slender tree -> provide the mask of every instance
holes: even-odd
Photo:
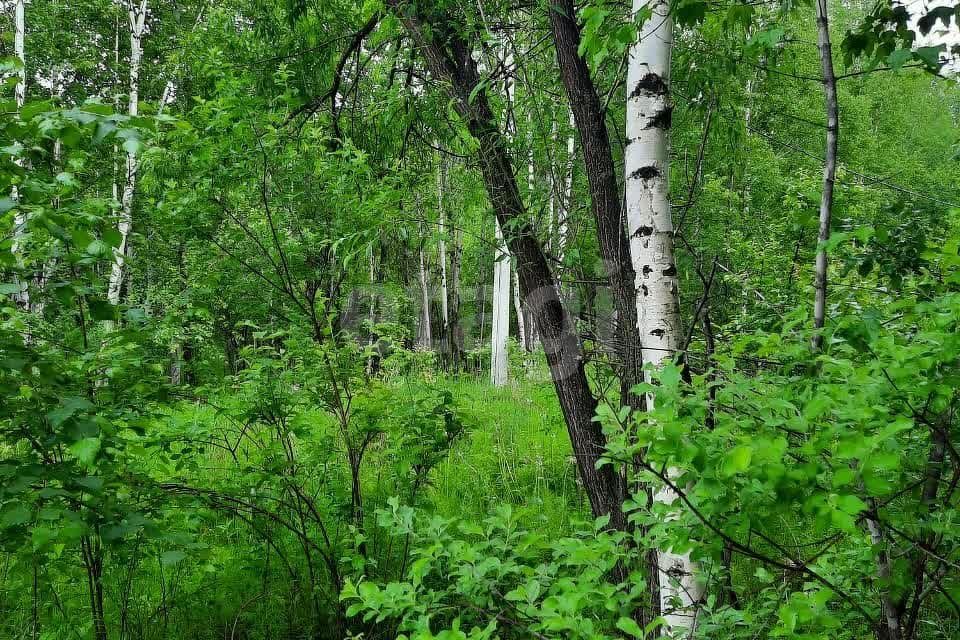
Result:
[[[579,133],[584,167],[589,187],[591,208],[596,226],[598,245],[616,310],[615,331],[623,365],[621,369],[621,403],[636,408],[640,406],[639,399],[630,390],[639,382],[640,336],[637,329],[635,275],[622,214],[621,193],[606,124],[606,114],[586,61],[580,53],[581,41],[573,0],[561,0],[549,15],[561,76],[570,106],[570,131],[567,142],[567,171],[559,242],[562,255],[572,211],[573,173],[576,159],[574,134]]]
[[[444,159],[440,157],[438,162],[437,177],[438,208],[439,214],[439,230],[438,253],[440,266],[441,312],[444,340],[448,340],[448,333],[450,316],[449,311],[448,266],[446,240],[447,229],[446,218],[446,211],[444,199],[445,175]]]
[[[507,345],[509,329],[511,278],[511,262],[502,230],[499,221],[495,221],[495,238],[494,279],[492,299],[491,358],[491,383],[495,386],[502,386],[506,384],[508,377],[508,368]]]
[[[429,350],[432,346],[432,335],[430,301],[430,294],[429,279],[425,251],[425,243],[423,229],[421,225],[420,241],[418,252],[418,280],[420,291],[420,316],[418,336],[418,346],[424,350]]]
[[[509,366],[507,346],[509,334],[512,272],[510,255],[499,221],[495,225],[495,241],[494,282],[492,300],[492,313],[493,323],[491,333],[491,381],[494,386],[502,386],[507,383]],[[508,140],[512,140],[515,134],[515,122],[513,116],[515,96],[515,87],[512,75],[514,60],[512,49],[502,41],[504,77],[504,92],[506,100],[506,120],[505,127]]]
[[[569,224],[572,213],[573,199],[573,184],[576,161],[576,145],[575,141],[576,123],[572,109],[569,114],[569,129],[566,141],[566,162],[563,180],[563,193],[560,202],[557,236],[557,257],[562,262],[564,257],[569,233]]]
[[[817,42],[820,58],[825,99],[825,108],[827,121],[826,144],[821,197],[819,212],[819,227],[815,269],[814,334],[811,345],[818,351],[822,346],[823,338],[821,331],[825,322],[828,279],[828,259],[824,243],[829,239],[831,227],[831,219],[836,170],[839,126],[836,81],[832,58],[832,49],[826,0],[815,0],[815,5],[817,28]]]
[[[126,172],[121,201],[121,209],[118,227],[121,239],[120,246],[116,249],[108,286],[108,301],[114,305],[119,304],[124,275],[126,258],[128,254],[132,224],[133,201],[135,196],[138,167],[138,157],[136,147],[128,148],[126,160]],[[139,112],[139,99],[140,75],[142,60],[142,41],[145,31],[147,8],[147,0],[130,0],[128,15],[131,47],[129,73],[128,116],[135,117]]]
[[[14,7],[14,20],[15,24],[14,43],[14,52],[20,63],[20,67],[17,73],[17,82],[15,86],[15,100],[18,111],[22,109],[25,103],[26,89],[25,22],[25,0],[16,0]],[[25,215],[19,211],[14,216],[14,240],[12,251],[22,266],[20,250],[25,234],[26,220]],[[30,295],[27,282],[20,282],[18,277],[16,281],[19,289],[14,298],[19,307],[26,309],[30,309]],[[13,199],[17,200],[19,195],[15,185],[12,192]],[[22,166],[22,160],[17,159],[16,163]]]

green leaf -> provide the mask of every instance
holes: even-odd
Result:
[[[0,518],[0,526],[7,528],[24,524],[30,520],[31,516],[31,511],[26,505],[18,504],[5,510]]]
[[[115,320],[117,308],[104,299],[96,298],[88,298],[87,302],[91,317],[95,320],[102,321]]]
[[[913,54],[927,67],[933,69],[939,68],[940,64],[940,55],[945,49],[944,45],[939,45],[935,46],[918,47]]]
[[[123,144],[123,148],[128,154],[133,155],[138,155],[142,148],[142,144],[139,139],[135,138],[130,138],[125,140]]]
[[[99,438],[85,438],[78,441],[69,447],[69,451],[77,458],[80,463],[86,466],[92,465],[96,458],[101,448],[101,442]]]
[[[887,59],[888,64],[894,69],[897,70],[901,69],[906,62],[913,58],[913,51],[909,49],[898,49],[889,55]]]
[[[43,548],[52,540],[56,538],[57,532],[54,530],[47,527],[34,527],[31,532],[31,537],[33,549],[37,550]]]
[[[637,623],[633,619],[626,617],[620,617],[615,624],[617,628],[635,638],[643,638],[644,636],[643,632]]]
[[[119,230],[114,227],[110,227],[102,232],[102,240],[110,246],[114,248],[118,248],[122,241],[122,235]]]
[[[79,412],[84,412],[93,408],[93,405],[88,399],[77,397],[62,399],[60,406],[48,413],[47,418],[53,427],[58,427],[69,418]]]
[[[176,564],[182,561],[187,557],[184,552],[177,550],[173,550],[162,553],[160,557],[160,561],[163,565],[168,566]]]
[[[690,26],[702,22],[705,17],[707,9],[707,3],[698,1],[686,1],[676,7],[674,11],[676,20],[679,25],[686,26]]]
[[[745,445],[740,445],[731,450],[725,455],[721,465],[721,471],[722,475],[729,477],[745,471],[749,468],[752,457],[753,451],[752,447]]]
[[[838,508],[851,515],[856,515],[867,509],[867,505],[859,498],[853,495],[845,495],[837,498],[836,503]]]

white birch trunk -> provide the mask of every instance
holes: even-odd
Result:
[[[567,161],[564,179],[564,187],[558,223],[557,253],[558,259],[562,262],[565,254],[565,250],[568,239],[569,220],[572,212],[573,196],[573,183],[576,151],[575,140],[576,125],[572,109],[569,114],[569,131],[566,143],[567,149]]]
[[[119,188],[118,179],[119,168],[117,158],[119,152],[117,144],[113,144],[113,172],[112,195],[114,201],[118,201],[120,192]],[[114,54],[114,68],[117,74],[117,78],[119,81],[119,44],[120,22],[118,17],[115,23]],[[115,87],[114,111],[119,114],[120,108],[119,87]]]
[[[518,331],[518,339],[521,346],[525,349],[527,345],[526,326],[520,293],[519,278],[515,267],[512,267],[513,299],[517,319]]]
[[[494,268],[494,280],[492,306],[491,353],[491,383],[498,387],[506,384],[508,376],[507,340],[509,332],[510,298],[510,278],[511,270],[510,259],[499,223],[495,220],[495,228],[496,250]]]
[[[15,31],[15,38],[14,47],[15,55],[20,61],[21,67],[18,73],[18,81],[15,87],[15,99],[18,108],[22,108],[25,101],[26,81],[25,58],[25,0],[16,0],[14,9]]]
[[[118,227],[121,238],[120,246],[115,250],[114,259],[108,286],[107,298],[111,305],[119,305],[129,238],[132,227],[132,211],[135,192],[138,167],[138,159],[135,151],[128,151],[126,161],[126,175],[121,200],[121,212]],[[134,117],[138,115],[139,85],[139,78],[142,59],[142,39],[144,31],[147,8],[146,0],[140,0],[139,5],[133,0],[130,5],[128,17],[129,21],[131,50],[130,59],[129,94],[128,115]]]
[[[15,89],[15,100],[18,112],[22,109],[25,103],[26,87],[25,42],[25,0],[16,0],[14,8],[15,33],[14,52],[20,63],[20,69],[18,73],[18,79]],[[14,218],[14,236],[11,250],[17,258],[19,264],[23,267],[23,261],[19,258],[20,249],[25,233],[26,219],[24,214],[18,211]],[[30,296],[27,282],[21,281],[18,276],[15,280],[15,284],[19,285],[19,292],[13,296],[15,301],[22,309],[30,310]],[[19,193],[15,185],[11,194],[14,201],[19,200]],[[16,164],[23,166],[23,160],[17,159]]]
[[[669,135],[671,108],[669,91],[672,26],[668,3],[664,0],[634,0],[633,9],[635,13],[649,5],[654,15],[642,25],[639,42],[632,46],[628,63],[625,171],[626,175],[626,204],[631,250],[637,281],[638,328],[641,335],[644,363],[659,367],[673,357],[680,345],[681,337],[677,274],[674,258],[674,240],[668,188],[669,164]],[[673,635],[686,636],[695,628],[697,604],[702,596],[702,588],[696,581],[698,569],[687,554],[678,554],[667,550],[658,553],[661,610]],[[664,487],[655,492],[654,501],[671,504],[678,498],[674,492]]]
[[[495,386],[503,386],[508,380],[507,342],[509,334],[509,324],[511,297],[511,261],[505,240],[498,221],[495,221],[495,244],[494,281],[492,306],[491,355],[491,383]],[[511,75],[513,66],[513,55],[508,46],[504,45],[504,67],[506,71],[505,90],[507,105],[506,111],[507,115],[506,130],[508,139],[512,140],[515,133],[515,123],[513,119],[514,85]]]
[[[432,334],[431,327],[430,306],[429,285],[424,247],[421,241],[419,252],[419,281],[421,293],[421,311],[419,332],[418,339],[418,346],[424,350],[429,350],[432,346]]]
[[[548,221],[547,225],[548,233],[547,249],[551,254],[555,246],[557,210],[556,203],[557,198],[556,169],[550,162],[549,173],[550,190],[548,204]],[[557,138],[557,128],[556,121],[554,118],[551,127],[551,148],[556,148]]]

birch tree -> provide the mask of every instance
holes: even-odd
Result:
[[[119,304],[125,269],[125,264],[132,227],[132,213],[136,187],[138,164],[137,147],[131,143],[127,148],[125,179],[121,199],[121,209],[118,230],[121,238],[119,247],[115,251],[107,293],[108,301],[113,305]],[[142,54],[142,40],[144,35],[147,10],[147,0],[131,0],[128,12],[128,24],[130,32],[130,44],[131,48],[129,74],[128,115],[135,118],[138,114],[138,108]]]
[[[558,223],[557,252],[558,259],[562,262],[565,254],[565,250],[568,239],[568,232],[573,200],[573,183],[576,155],[575,132],[577,127],[572,109],[569,114],[569,129],[566,141],[567,160],[564,175],[564,184]]]
[[[511,277],[511,262],[499,221],[495,221],[495,245],[494,278],[492,301],[491,354],[491,383],[495,386],[502,386],[506,384],[508,377],[507,341],[509,333]]]
[[[15,86],[15,100],[18,112],[22,109],[25,103],[26,89],[25,27],[25,0],[16,0],[14,7],[14,20],[15,24],[14,45],[15,55],[21,64],[17,74],[17,82]],[[26,217],[19,209],[14,218],[14,239],[12,251],[22,266],[19,254],[25,233]],[[22,309],[30,309],[30,295],[27,282],[21,282],[18,277],[15,282],[18,286],[18,292],[14,296],[14,300]],[[14,200],[18,200],[18,191],[14,185],[11,196]],[[22,166],[22,160],[17,159],[16,163]]]
[[[528,338],[526,333],[527,329],[521,300],[519,280],[515,266],[511,266],[513,298],[514,308],[517,319],[517,332],[518,340],[522,348],[527,349]]]
[[[424,350],[429,350],[432,345],[432,335],[430,305],[429,284],[423,236],[423,229],[421,226],[421,240],[419,245],[418,258],[418,278],[421,300],[420,311],[421,309],[418,336],[418,346]]]
[[[674,232],[669,199],[669,133],[671,125],[670,70],[672,39],[672,21],[669,4],[662,0],[634,0],[633,13],[651,12],[640,29],[639,40],[630,48],[627,75],[627,102],[625,163],[627,216],[630,238],[630,249],[636,276],[638,327],[642,342],[642,358],[648,383],[653,369],[660,368],[676,354],[682,340],[679,304],[677,271],[674,258]],[[695,623],[695,607],[703,593],[696,579],[697,568],[688,555],[665,550],[658,553],[661,610],[671,630],[692,629]],[[679,497],[665,486],[654,493],[654,501],[671,504]],[[653,397],[647,397],[648,406],[652,406]]]
[[[491,383],[495,386],[503,386],[508,380],[508,364],[507,345],[509,333],[512,272],[510,256],[499,220],[495,224],[495,246],[494,281],[492,299],[491,358]],[[512,51],[503,44],[505,77],[504,84],[507,106],[506,136],[512,141],[515,131],[515,125],[512,112],[513,108],[515,87],[511,76],[514,60]]]

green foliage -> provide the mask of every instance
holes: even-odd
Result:
[[[885,601],[901,613],[904,640],[941,640],[959,635],[957,389],[960,384],[960,240],[957,84],[932,74],[955,43],[917,43],[958,21],[954,4],[925,8],[911,18],[905,6],[831,4],[841,115],[833,235],[817,246],[824,120],[813,10],[808,4],[670,2],[674,20],[670,176],[685,354],[634,390],[653,402],[643,413],[621,406],[621,355],[592,213],[591,148],[572,125],[550,33],[549,3],[309,0],[149,3],[139,118],[123,116],[130,78],[126,7],[112,0],[28,1],[26,59],[0,58],[0,487],[0,637],[104,639],[660,638],[665,620],[649,613],[648,550],[690,554],[704,589],[694,637],[862,640],[881,635]],[[493,389],[488,380],[494,230],[478,141],[409,29],[406,10],[431,17],[427,31],[457,56],[474,55],[481,76],[467,103],[486,93],[526,209],[505,231],[530,225],[568,305],[609,447],[605,461],[629,480],[624,531],[585,521],[590,511],[542,346],[526,352],[510,326],[508,385]],[[615,168],[622,165],[626,55],[651,12],[620,1],[578,3],[581,54],[603,105]],[[828,318],[820,353],[809,347],[814,253],[829,251]],[[120,229],[127,152],[138,157],[130,234]],[[421,255],[434,341],[418,347]],[[122,251],[124,279],[116,305],[107,288]],[[26,104],[18,110],[12,92],[24,67]],[[361,40],[356,36],[373,15],[381,18]],[[12,22],[1,17],[9,51]]]
[[[612,584],[607,577],[617,564],[628,559],[621,542],[624,534],[604,532],[603,523],[580,529],[574,536],[551,540],[521,526],[515,512],[505,504],[480,524],[417,515],[414,510],[393,499],[388,510],[379,513],[379,524],[393,535],[407,539],[413,550],[403,581],[380,584],[368,581],[346,583],[340,598],[350,604],[346,614],[360,616],[366,622],[395,621],[401,639],[525,637],[606,638],[618,637],[617,628],[636,638],[647,637],[629,616],[644,592],[644,582],[638,573],[621,584]]]

